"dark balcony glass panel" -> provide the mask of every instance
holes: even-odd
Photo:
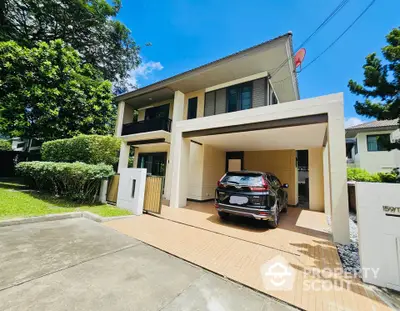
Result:
[[[139,121],[134,123],[124,124],[122,130],[122,135],[127,135],[148,132],[162,130],[169,132],[171,131],[171,119],[161,118],[154,118],[154,119]]]

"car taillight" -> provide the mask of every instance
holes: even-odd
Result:
[[[225,188],[227,186],[221,183],[221,182],[225,176],[226,174],[225,175],[221,177],[221,178],[217,183],[217,187]]]
[[[262,186],[254,187],[250,187],[250,190],[254,192],[263,192],[269,190],[269,186],[267,181],[263,178],[262,179],[262,184],[263,184]]]

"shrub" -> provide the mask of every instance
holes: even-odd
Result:
[[[120,141],[118,138],[110,136],[90,135],[80,135],[73,138],[50,141],[43,143],[41,151],[43,161],[60,162],[83,162],[89,164],[97,164],[102,163],[112,165],[118,162],[118,153],[120,146]]]
[[[381,180],[381,182],[392,183],[400,183],[400,178],[399,169],[397,168],[395,169],[394,169],[389,173],[383,173],[385,172],[378,173],[379,176]]]
[[[114,173],[112,166],[104,164],[93,165],[78,162],[72,163],[40,162],[20,162],[16,167],[17,173],[26,178],[33,188],[50,192],[52,194],[66,197],[70,199],[83,202],[84,201],[94,202],[100,186],[101,180],[112,176]]]
[[[347,179],[350,181],[369,182],[380,182],[380,176],[377,174],[372,174],[365,170],[366,169],[356,168],[347,168]]]
[[[370,173],[367,171],[363,169],[359,168],[347,168],[347,178],[349,181],[372,182],[395,183],[400,183],[400,178],[399,169],[394,169],[389,173],[384,172],[380,172],[375,174]]]
[[[0,151],[10,151],[12,150],[12,146],[11,142],[5,139],[0,139]]]

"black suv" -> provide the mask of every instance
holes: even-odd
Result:
[[[288,196],[284,188],[288,188],[288,184],[282,184],[274,174],[254,171],[240,171],[236,172],[227,172],[219,181],[215,193],[215,206],[219,215],[223,219],[227,218],[229,214],[233,214],[263,220],[267,220],[270,226],[274,228],[278,226],[280,212],[287,212]]]

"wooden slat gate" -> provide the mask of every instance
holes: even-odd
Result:
[[[161,213],[162,199],[163,187],[164,181],[164,177],[160,176],[148,176],[146,179],[145,195],[144,200],[144,210],[149,212],[156,213]]]
[[[117,200],[118,190],[118,188],[120,176],[118,173],[110,178],[108,186],[106,199],[108,202],[116,204]]]

